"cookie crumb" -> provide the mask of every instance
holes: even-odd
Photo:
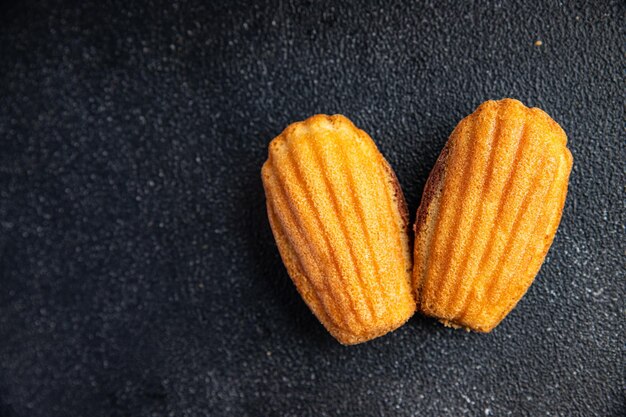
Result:
[[[534,43],[535,46],[539,47],[543,45],[543,42],[540,40],[536,40]]]

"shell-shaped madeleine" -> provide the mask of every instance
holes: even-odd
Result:
[[[551,244],[559,223],[567,191],[568,180],[573,160],[566,146],[566,135],[559,125],[540,109],[526,107],[516,99],[484,102],[474,113],[462,120],[454,130],[430,175],[416,219],[413,281],[419,309],[425,314],[437,318],[445,324],[485,332],[492,330],[516,305],[533,281]]]
[[[269,156],[262,169],[262,177],[266,195],[269,221],[283,261],[301,296],[320,321],[337,340],[344,344],[356,344],[382,335],[402,325],[414,313],[415,305],[411,285],[411,259],[408,243],[406,205],[396,177],[370,137],[343,116],[315,115],[304,121],[292,124],[269,144]]]

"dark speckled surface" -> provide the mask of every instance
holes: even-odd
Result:
[[[625,3],[620,1],[366,2],[361,4],[278,1],[240,2],[68,2],[12,0],[0,5],[0,417],[112,416],[539,416],[613,416],[625,414],[624,225],[624,75]],[[398,331],[361,346],[341,347],[326,333],[297,295],[281,263],[266,219],[260,171],[268,142],[288,124],[318,112],[345,114],[370,133],[399,176],[413,218],[429,170],[455,124],[485,99],[511,96],[548,111],[567,131],[575,163],[561,228],[540,274],[523,301],[491,335],[480,335],[447,329],[432,320],[416,316]]]

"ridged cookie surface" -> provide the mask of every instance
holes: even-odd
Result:
[[[415,304],[410,283],[411,259],[408,243],[406,206],[396,177],[370,137],[343,116],[315,115],[304,121],[292,124],[270,143],[268,159],[261,170],[266,195],[269,220],[282,258],[289,274],[304,300],[320,321],[337,340],[344,344],[356,344],[382,335],[402,325],[414,313]]]
[[[566,146],[566,135],[559,125],[540,109],[526,107],[517,100],[505,99],[498,101],[487,101],[455,128],[428,179],[415,224],[414,272],[413,279],[419,308],[424,314],[438,318],[445,324],[485,332],[494,328],[514,307],[532,283],[551,244],[559,223],[567,191],[568,179],[572,165],[572,157]]]

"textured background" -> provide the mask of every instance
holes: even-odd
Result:
[[[624,49],[626,8],[624,1],[556,2],[365,2],[361,4],[263,1],[238,2],[136,1],[114,4],[98,1],[62,2],[13,0],[0,5],[0,417],[113,416],[396,416],[520,415],[607,416],[624,414],[625,277],[624,260]],[[448,329],[418,315],[398,331],[364,345],[343,348],[328,335],[299,298],[281,263],[266,218],[260,172],[268,142],[291,122],[318,112],[345,114],[370,133],[397,172],[413,217],[428,173],[454,125],[484,100],[511,96],[547,110],[567,131],[575,163],[562,224],[543,268],[524,300],[491,335],[478,335]]]

